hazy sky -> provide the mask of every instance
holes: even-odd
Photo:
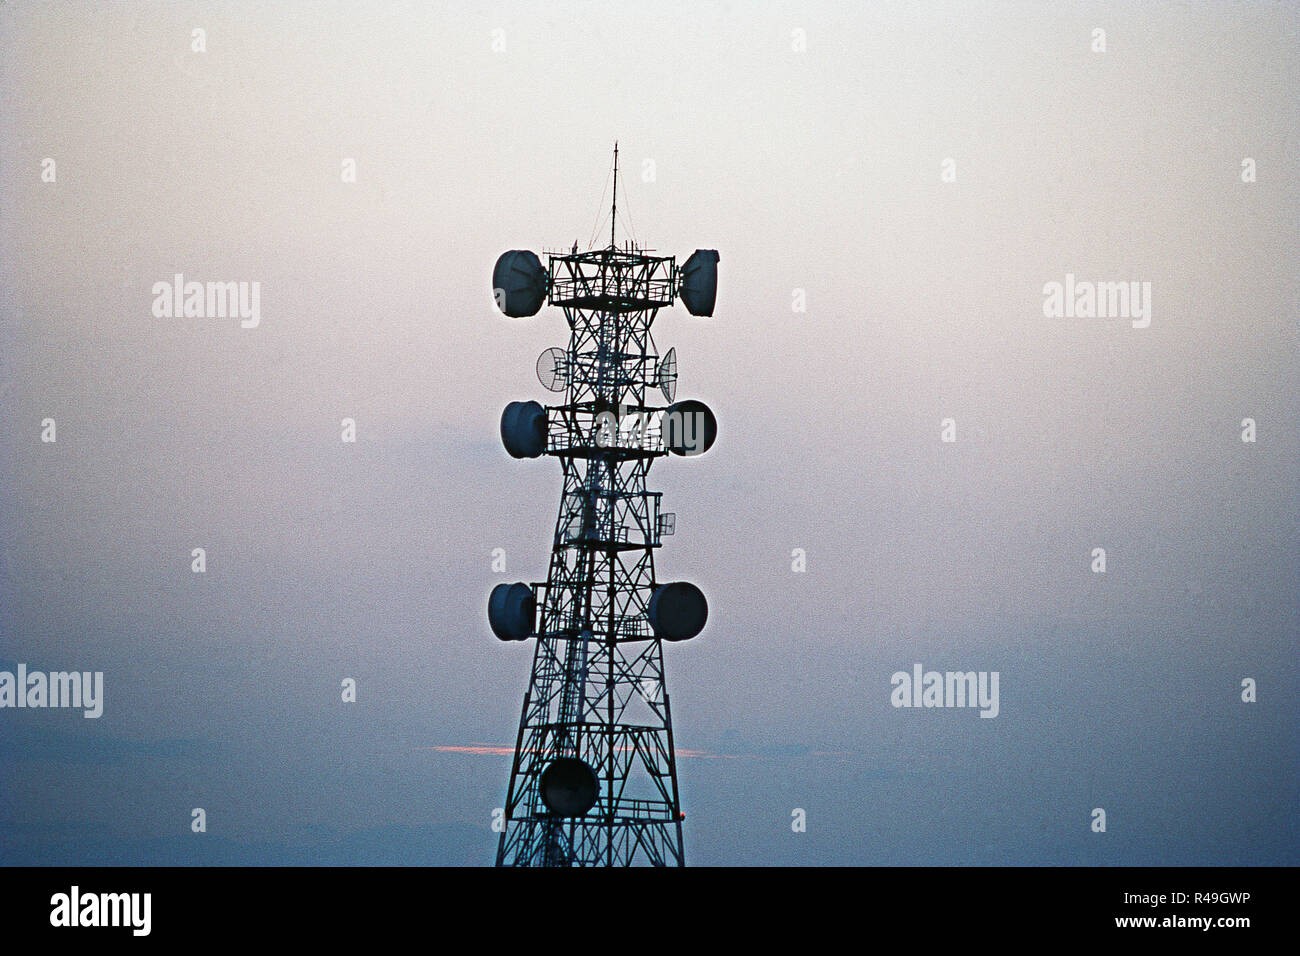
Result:
[[[718,412],[721,436],[706,457],[657,463],[648,482],[679,522],[657,558],[661,579],[698,582],[711,603],[704,634],[665,651],[691,864],[1300,863],[1297,639],[1300,635],[1299,161],[1300,17],[1294,4],[813,4],[15,3],[0,4],[0,666],[104,671],[104,714],[0,709],[0,862],[491,863],[532,647],[494,639],[484,609],[494,583],[544,578],[561,486],[555,460],[512,461],[498,443],[497,420],[506,401],[548,398],[532,372],[537,353],[568,340],[560,310],[509,321],[492,307],[491,268],[500,251],[587,245],[617,138],[634,235],[663,254],[721,251],[717,314],[659,313],[655,341],[678,350],[679,396],[704,399]],[[926,669],[1000,672],[1000,713],[892,707],[890,675],[920,662]],[[260,282],[260,320],[154,317],[152,287],[179,272],[190,280]],[[1044,287],[1067,278],[1151,283],[1151,319],[1044,317]],[[208,833],[190,833],[191,808],[207,810]],[[356,444],[339,441],[342,418],[357,420]],[[206,548],[207,573],[190,572],[194,547]],[[340,701],[344,677],[357,680],[358,702]],[[1242,703],[1242,679],[1257,680],[1258,702]],[[492,549],[506,549],[507,573],[491,572]]]

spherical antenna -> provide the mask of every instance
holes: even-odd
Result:
[[[567,389],[569,381],[568,360],[565,350],[558,348],[551,348],[541,353],[537,361],[536,368],[537,377],[544,388],[553,392],[563,392]]]
[[[674,401],[677,377],[677,364],[675,356],[675,348],[670,348],[659,364],[657,374],[657,382],[666,398],[670,403]]]

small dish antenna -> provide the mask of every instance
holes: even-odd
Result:
[[[537,361],[536,368],[536,374],[543,387],[552,392],[563,392],[567,389],[569,382],[569,365],[566,351],[557,347],[542,352]]]
[[[675,398],[677,375],[677,364],[675,354],[675,348],[670,348],[659,364],[657,372],[657,382],[668,402],[673,402]]]

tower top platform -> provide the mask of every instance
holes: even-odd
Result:
[[[672,306],[676,292],[677,272],[675,257],[650,255],[647,251],[633,248],[620,249],[610,246],[603,249],[576,253],[549,255],[549,302],[555,306],[615,313],[660,309]]]

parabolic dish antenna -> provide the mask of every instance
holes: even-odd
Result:
[[[544,303],[548,289],[548,273],[535,253],[525,250],[511,250],[501,255],[497,261],[493,274],[493,286],[494,298],[499,309],[507,316],[519,318],[535,315]]]
[[[578,757],[560,757],[550,763],[541,776],[539,788],[542,801],[551,813],[561,817],[583,817],[596,803],[599,792],[599,781],[592,767]]]
[[[657,374],[658,384],[669,403],[674,402],[677,377],[677,364],[675,356],[675,348],[670,348],[659,364]]]
[[[680,298],[691,314],[697,316],[712,316],[716,302],[717,284],[717,265],[719,257],[718,251],[697,249],[687,260],[680,270],[681,283],[679,291]]]
[[[537,361],[536,368],[537,377],[544,388],[553,392],[564,392],[568,386],[569,380],[569,373],[567,353],[561,348],[551,348],[541,353]]]

